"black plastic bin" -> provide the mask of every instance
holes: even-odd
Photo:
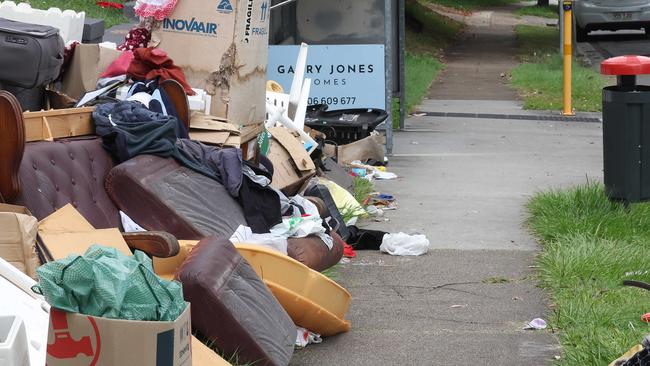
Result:
[[[333,141],[340,145],[346,144],[357,141],[369,136],[372,131],[380,124],[387,119],[388,115],[385,110],[377,109],[346,109],[326,111],[324,106],[313,106],[308,108],[305,120],[305,125],[323,133],[327,136],[327,140]]]
[[[628,202],[638,202],[650,199],[650,86],[636,85],[636,75],[650,74],[650,58],[639,56],[621,56],[605,60],[601,65],[601,73],[608,75],[616,75],[618,82],[616,86],[607,87],[603,89],[603,153],[604,167],[603,171],[606,194],[610,199]]]

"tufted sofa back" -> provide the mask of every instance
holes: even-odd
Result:
[[[103,149],[101,139],[96,137],[85,138],[61,140],[52,142],[48,141],[31,142],[26,144],[18,175],[21,187],[16,203],[26,206],[40,220],[69,203],[73,205],[96,229],[121,227],[118,210],[106,193],[104,183],[107,175],[114,165],[110,155]]]

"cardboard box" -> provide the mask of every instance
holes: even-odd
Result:
[[[68,204],[50,215],[41,221],[38,230],[42,242],[49,252],[53,260],[63,259],[69,255],[74,254],[83,255],[90,246],[97,244],[115,248],[127,255],[132,255],[132,252],[124,240],[121,233],[118,229],[108,229],[96,230],[72,205]]]
[[[310,156],[305,149],[299,138],[293,135],[288,129],[281,127],[275,127],[268,130],[272,136],[269,153],[267,156],[273,164],[274,171],[271,186],[281,190],[286,194],[290,196],[295,195],[306,181],[315,175],[315,166]]]
[[[7,204],[0,204],[0,257],[10,263],[21,271],[29,276],[34,278],[36,274],[36,269],[39,264],[35,249],[35,243],[38,226],[38,221],[32,215],[29,210],[22,206],[11,205]]]
[[[78,44],[75,49],[71,62],[63,77],[61,92],[74,99],[79,100],[83,94],[96,89],[96,84],[100,74],[116,59],[121,55],[121,51],[114,50],[94,44]]]
[[[128,365],[149,366],[192,366],[191,344],[192,340],[190,310],[189,303],[184,312],[173,322],[135,321],[103,318],[74,313],[66,313],[52,308],[50,315],[50,325],[48,335],[47,366],[124,366]]]
[[[162,27],[153,34],[154,45],[159,40],[158,46],[166,52],[176,65],[182,68],[190,85],[207,91],[212,97],[210,113],[218,117],[225,118],[231,123],[242,125],[258,124],[263,122],[265,118],[266,69],[268,56],[268,37],[270,8],[271,1],[265,0],[193,0],[191,1],[179,1],[172,15],[163,21]]]

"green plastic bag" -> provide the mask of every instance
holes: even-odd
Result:
[[[151,259],[139,250],[132,256],[127,256],[115,249],[96,245],[92,245],[83,256],[71,255],[64,259],[48,263],[38,268],[37,271],[40,281],[35,289],[42,293],[51,306],[65,311],[100,317],[119,319],[147,321],[173,321],[185,310],[186,304],[183,298],[182,286],[179,282],[163,280],[154,273]]]

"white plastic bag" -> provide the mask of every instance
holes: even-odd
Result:
[[[230,240],[233,244],[237,243],[256,244],[275,250],[287,256],[287,247],[288,245],[287,238],[270,233],[262,234],[257,234],[253,233],[250,227],[240,225],[236,231],[231,236]]]
[[[322,343],[322,339],[320,335],[312,332],[306,329],[301,327],[297,327],[297,336],[295,346],[300,349],[305,347],[310,344],[317,344]]]
[[[380,251],[393,255],[402,256],[416,256],[424,254],[428,251],[430,244],[429,240],[423,235],[409,235],[401,232],[394,234],[388,234],[384,235],[382,242],[380,246]]]

